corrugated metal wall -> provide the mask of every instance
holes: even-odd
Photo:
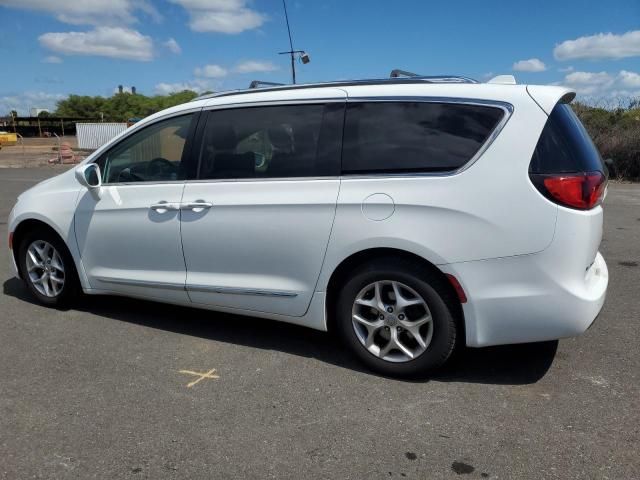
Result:
[[[127,123],[77,123],[76,128],[78,144],[78,148],[85,149],[97,149],[127,129]]]

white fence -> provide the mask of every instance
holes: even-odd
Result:
[[[97,149],[127,129],[127,123],[76,123],[76,131],[78,143],[78,148],[85,149]]]

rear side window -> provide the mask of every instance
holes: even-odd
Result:
[[[237,108],[209,112],[202,141],[199,179],[231,179],[335,176],[339,175],[340,148],[345,106],[341,103]]]
[[[447,103],[417,102],[365,102],[348,104],[344,136],[342,168],[344,174],[388,172],[444,172],[456,170],[470,161],[486,141],[505,114],[503,109],[489,106]]]
[[[598,151],[582,124],[568,104],[557,104],[550,115],[542,132],[530,163],[529,172],[533,174],[567,173],[604,171],[602,160]]]

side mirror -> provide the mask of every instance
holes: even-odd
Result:
[[[79,183],[88,188],[91,189],[97,188],[101,186],[102,182],[100,170],[98,165],[94,163],[90,163],[76,168],[75,172],[76,178],[79,182]]]

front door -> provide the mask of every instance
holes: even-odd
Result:
[[[339,187],[339,168],[344,100],[314,104],[234,108],[209,112],[201,137],[199,181],[186,183],[183,197],[182,238],[187,271],[187,290],[193,303],[302,317],[309,306],[322,265],[334,217]]]
[[[195,115],[189,114],[166,119],[153,124],[127,137],[108,151],[98,160],[103,178],[102,189],[84,192],[78,202],[75,218],[75,231],[82,260],[91,288],[103,291],[182,302],[189,302],[185,289],[186,272],[180,238],[180,204],[189,168],[187,138],[192,131]]]

